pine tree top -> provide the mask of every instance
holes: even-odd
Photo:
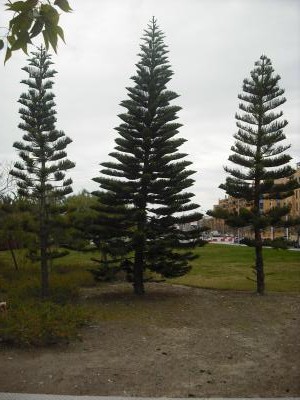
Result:
[[[235,198],[244,199],[252,203],[253,213],[248,214],[244,222],[250,224],[251,217],[253,225],[263,227],[275,222],[275,213],[279,220],[282,216],[282,212],[276,213],[271,210],[262,215],[258,203],[264,199],[275,200],[286,198],[292,195],[297,183],[293,177],[295,171],[289,164],[292,157],[285,152],[291,147],[282,143],[286,138],[283,131],[288,123],[283,117],[283,112],[276,110],[286,102],[283,89],[279,87],[280,76],[276,75],[270,59],[266,55],[262,55],[259,60],[255,62],[254,68],[250,73],[250,77],[243,80],[243,93],[237,96],[242,102],[238,104],[240,112],[235,115],[238,130],[234,135],[235,142],[231,149],[232,153],[228,158],[235,167],[225,167],[225,171],[229,174],[225,183],[219,186],[229,195]],[[283,212],[287,213],[288,209],[284,208]]]
[[[28,79],[21,81],[29,87],[27,92],[21,94],[19,102],[22,106],[19,110],[22,122],[17,126],[24,132],[23,141],[15,142],[13,146],[18,150],[21,161],[15,163],[14,168],[10,173],[18,180],[19,195],[39,199],[46,194],[48,198],[58,198],[63,196],[72,192],[71,186],[72,182],[71,178],[65,179],[65,171],[75,166],[74,163],[66,159],[67,155],[65,149],[72,141],[69,137],[65,136],[64,132],[56,129],[56,113],[54,99],[54,95],[51,91],[53,84],[52,78],[57,72],[50,68],[52,64],[51,57],[41,45],[36,52],[32,52],[32,56],[28,61],[28,65],[22,69],[29,75]]]

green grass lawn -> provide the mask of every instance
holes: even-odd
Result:
[[[65,257],[54,260],[50,270],[50,296],[47,302],[40,302],[40,268],[38,263],[33,263],[29,261],[24,250],[17,250],[16,255],[20,269],[16,271],[9,252],[4,251],[0,252],[0,301],[7,301],[9,306],[9,313],[0,315],[0,337],[3,342],[19,345],[46,345],[68,340],[76,336],[80,326],[93,319],[104,320],[123,318],[139,318],[143,315],[147,320],[151,315],[151,308],[145,309],[144,303],[139,299],[132,297],[134,308],[129,308],[123,297],[113,296],[110,308],[102,301],[89,301],[86,295],[89,291],[95,292],[93,288],[96,284],[91,273],[87,270],[96,266],[90,257],[95,257],[95,253],[81,253],[72,251]],[[246,247],[210,244],[196,250],[199,257],[194,261],[192,270],[185,276],[175,279],[168,279],[169,283],[199,287],[226,290],[244,290],[255,291],[255,283],[246,277],[255,278],[252,269],[254,262],[254,249]],[[264,254],[267,291],[300,292],[300,252],[282,250],[264,249]],[[123,284],[120,292],[132,293],[131,287]],[[102,283],[97,285],[106,285]]]
[[[191,286],[216,289],[239,290],[255,290],[256,284],[251,279],[255,279],[253,268],[255,261],[255,253],[253,248],[242,246],[236,246],[213,244],[209,244],[196,250],[199,257],[193,263],[193,267],[189,274],[182,277],[170,280],[171,282]],[[266,291],[300,292],[300,251],[278,250],[265,248],[263,251],[266,279]]]
[[[94,281],[91,274],[87,269],[95,267],[96,263],[91,261],[91,257],[95,257],[95,253],[89,252],[84,252],[70,251],[67,256],[59,258],[53,260],[49,273],[50,285],[53,280],[67,281],[71,284],[78,286],[90,286],[94,284]],[[18,283],[17,282],[30,279],[32,280],[40,278],[40,267],[38,262],[32,263],[26,256],[26,250],[16,250],[15,252],[19,267],[19,271],[15,270],[10,253],[7,251],[0,251],[0,290],[1,288],[1,278],[6,281]]]
[[[251,279],[255,278],[253,271],[254,261],[254,249],[243,246],[234,246],[219,244],[209,244],[196,250],[199,256],[193,263],[193,267],[189,274],[179,278],[168,280],[173,283],[206,288],[234,290],[255,290],[255,283]],[[300,292],[300,251],[294,251],[270,249],[263,249],[265,267],[267,291],[283,291]],[[50,273],[50,285],[59,286],[62,291],[64,285],[69,286],[86,287],[95,285],[92,275],[87,270],[97,266],[96,262],[91,261],[91,257],[97,257],[96,253],[83,253],[70,251],[70,255],[54,260]],[[17,251],[17,256],[20,266],[20,272],[15,272],[9,252],[4,251],[0,253],[0,292],[1,290],[1,282],[8,281],[16,287],[24,281],[29,281],[39,286],[39,267],[38,263],[32,264],[25,256],[24,251]]]

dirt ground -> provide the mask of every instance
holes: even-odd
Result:
[[[230,396],[258,396],[262,397],[283,396],[300,396],[300,295],[270,294],[262,297],[249,293],[206,290],[161,284],[148,284],[145,297],[137,300],[131,293],[131,289],[121,285],[112,285],[102,289],[86,289],[82,299],[94,306],[100,304],[106,307],[108,313],[105,321],[94,322],[82,331],[82,341],[73,342],[67,346],[27,350],[0,348],[0,392],[14,392],[56,394],[188,397]],[[117,309],[120,314],[111,313]]]

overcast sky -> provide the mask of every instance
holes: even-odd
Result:
[[[217,187],[226,179],[222,168],[227,162],[236,129],[234,116],[238,108],[237,94],[241,92],[243,78],[247,77],[261,54],[266,54],[271,60],[276,73],[281,76],[280,86],[285,89],[287,101],[281,108],[289,124],[285,130],[287,140],[292,146],[289,152],[293,158],[293,166],[300,158],[300,0],[295,0],[97,0],[69,0],[74,12],[61,17],[61,25],[65,32],[67,45],[59,44],[58,55],[52,56],[57,73],[53,90],[56,95],[58,127],[74,140],[67,148],[69,158],[77,163],[71,174],[74,181],[73,186],[75,193],[82,189],[95,190],[98,185],[90,180],[98,175],[99,163],[108,160],[108,153],[112,151],[117,133],[114,129],[120,122],[117,115],[123,111],[119,104],[127,96],[125,87],[134,84],[129,78],[134,75],[141,35],[151,17],[155,16],[161,29],[166,35],[165,41],[169,48],[169,58],[174,74],[169,87],[181,96],[172,103],[182,107],[178,121],[185,125],[180,129],[180,136],[188,140],[180,150],[187,151],[196,171],[194,191],[203,211],[212,208],[225,193]],[[15,54],[5,67],[0,66],[0,129],[1,137],[0,162],[16,160],[18,156],[12,146],[13,142],[21,139],[22,132],[17,128],[19,117],[17,100],[26,87],[19,82],[27,76],[21,69],[26,63],[26,55]],[[4,1],[1,1],[0,26],[6,26],[9,14],[4,12]]]

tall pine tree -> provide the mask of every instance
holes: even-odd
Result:
[[[119,135],[116,141],[115,151],[109,154],[115,161],[102,163],[101,176],[93,179],[100,184],[101,190],[95,193],[99,198],[100,212],[110,212],[109,227],[119,233],[126,219],[128,226],[120,235],[124,240],[124,245],[133,250],[134,256],[133,264],[134,290],[137,295],[144,292],[143,274],[147,268],[166,277],[183,275],[190,269],[189,262],[195,257],[189,248],[203,243],[199,238],[200,230],[181,230],[181,224],[202,219],[202,214],[195,211],[199,206],[190,200],[194,195],[186,190],[195,182],[191,177],[195,171],[187,169],[192,163],[183,159],[188,155],[177,150],[186,140],[177,137],[178,130],[182,125],[176,122],[178,112],[181,108],[169,103],[179,96],[165,87],[173,75],[167,56],[167,48],[164,42],[164,35],[159,29],[154,17],[144,32],[136,75],[132,77],[135,86],[127,88],[129,98],[120,103],[127,111],[119,116],[122,122],[116,129]]]
[[[37,230],[37,235],[39,239],[39,257],[41,264],[41,291],[42,297],[46,297],[49,291],[48,272],[48,266],[51,255],[50,249],[51,243],[51,233],[55,224],[54,218],[60,211],[60,201],[68,194],[72,192],[72,180],[66,177],[65,172],[76,165],[67,159],[66,148],[72,141],[69,137],[65,136],[64,132],[56,129],[55,105],[54,100],[55,95],[51,91],[53,84],[52,79],[57,72],[51,68],[51,58],[44,48],[40,47],[37,51],[32,53],[28,66],[22,68],[30,76],[21,82],[28,86],[28,91],[20,96],[19,102],[23,107],[19,109],[22,121],[18,127],[25,132],[22,142],[16,142],[12,145],[18,150],[21,161],[16,163],[10,173],[17,179],[17,183],[19,195],[28,199],[33,206],[31,210],[36,210]]]
[[[227,194],[236,198],[244,198],[253,204],[251,210],[242,209],[238,214],[232,214],[220,209],[212,213],[215,217],[224,218],[227,224],[233,226],[252,226],[254,231],[256,261],[255,265],[257,288],[258,294],[264,294],[265,288],[265,282],[262,247],[262,230],[268,226],[273,226],[284,224],[283,217],[289,213],[289,207],[280,207],[279,201],[292,195],[297,183],[292,176],[295,171],[288,165],[291,157],[285,153],[291,145],[278,144],[286,139],[283,130],[289,122],[282,119],[283,112],[274,110],[285,103],[284,90],[277,86],[281,76],[275,75],[270,59],[262,55],[251,72],[251,79],[244,79],[243,86],[243,93],[237,96],[242,102],[238,105],[241,112],[235,116],[238,130],[234,137],[237,141],[231,148],[233,154],[229,156],[229,161],[236,164],[238,168],[225,167],[225,171],[230,175],[220,187],[225,190]],[[263,202],[272,200],[276,200],[276,206],[268,210],[263,206]]]

